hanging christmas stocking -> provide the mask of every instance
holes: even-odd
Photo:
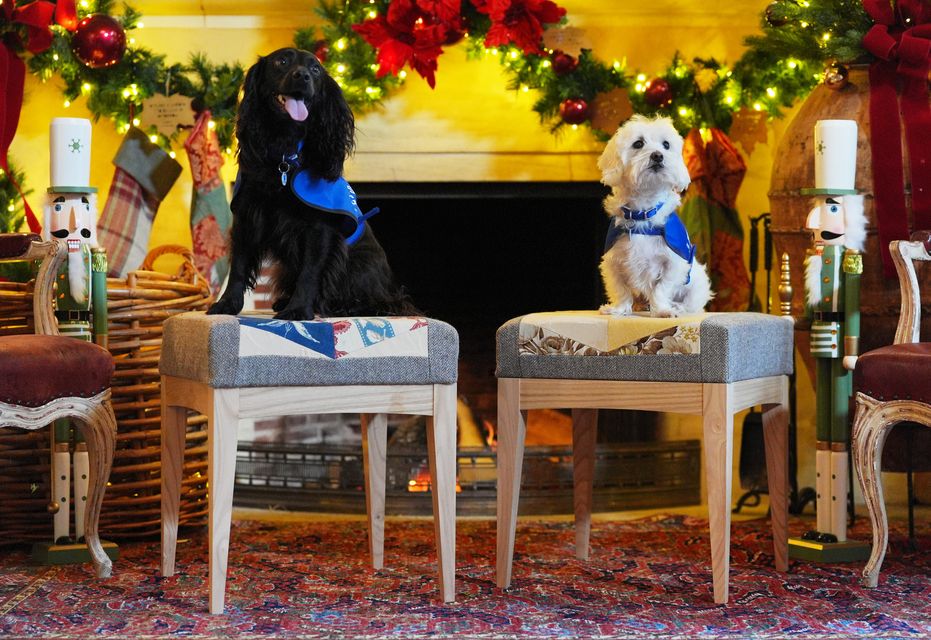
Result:
[[[750,292],[750,282],[743,256],[743,229],[736,207],[736,197],[746,171],[746,163],[722,130],[711,128],[711,138],[706,145],[697,129],[693,129],[686,138],[683,153],[692,181],[678,212],[698,249],[698,256],[707,267],[716,294],[710,305],[709,311],[736,311],[746,309]]]
[[[198,117],[191,133],[184,144],[190,163],[194,187],[192,195],[191,214],[191,226],[195,264],[201,274],[208,278],[212,292],[218,294],[229,268],[227,237],[232,218],[226,191],[220,176],[223,160],[216,134],[209,126],[211,115],[210,111],[203,111]]]
[[[116,168],[105,207],[98,221],[98,243],[107,250],[109,266],[108,276],[123,277],[142,263],[146,255],[153,221],[159,205],[181,173],[181,165],[155,144],[151,142],[146,134],[137,128],[130,127],[113,161]]]

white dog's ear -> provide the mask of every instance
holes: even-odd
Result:
[[[691,181],[689,173],[684,161],[676,162],[674,174],[675,183],[674,187],[677,192],[681,192],[688,188]]]
[[[602,174],[601,182],[608,186],[618,186],[621,172],[620,160],[618,156],[617,137],[617,132],[606,145],[601,155],[598,160],[597,165]]]

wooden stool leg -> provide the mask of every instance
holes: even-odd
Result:
[[[387,414],[362,414],[361,419],[366,506],[368,521],[370,558],[374,569],[379,571],[384,565],[384,529],[386,480]]]
[[[434,514],[434,524],[439,570],[441,600],[452,603],[455,599],[455,565],[456,469],[457,465],[456,384],[443,385],[434,385],[433,416],[428,419],[427,432],[430,474]]]
[[[89,468],[88,489],[88,502],[85,512],[85,538],[98,578],[110,577],[113,563],[103,550],[99,537],[98,528],[99,517],[106,487],[111,471],[115,453],[116,421],[110,400],[108,399],[94,408],[88,418],[82,418],[76,421],[87,443]]]
[[[165,576],[174,576],[178,526],[179,526],[180,496],[183,471],[186,429],[187,408],[170,404],[171,400],[167,385],[163,376],[162,380],[161,415],[161,574]]]
[[[497,513],[497,559],[496,563],[498,588],[507,588],[511,583],[514,546],[526,431],[526,412],[520,410],[520,378],[499,378],[498,383]]]
[[[781,403],[764,407],[763,420],[765,452],[770,503],[770,514],[774,548],[774,564],[778,571],[788,571],[788,442],[789,407],[788,402],[788,378],[782,380]]]
[[[576,553],[578,559],[585,560],[589,559],[592,503],[598,409],[572,409],[573,433],[573,460],[574,506]]]
[[[713,579],[714,603],[725,604],[728,600],[730,527],[731,519],[730,500],[732,487],[733,429],[733,390],[729,384],[703,384],[703,443],[707,491]]]
[[[209,544],[210,614],[222,613],[224,608],[226,579],[235,474],[239,404],[239,389],[211,389],[211,401],[207,428],[209,500]]]

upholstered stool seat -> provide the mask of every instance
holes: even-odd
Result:
[[[165,323],[160,373],[205,383],[215,388],[336,385],[451,384],[457,381],[458,334],[451,326],[440,321],[421,318],[343,318],[309,322],[284,322],[261,316],[208,315],[192,312],[170,319]]]
[[[527,409],[572,408],[577,557],[588,558],[597,409],[603,408],[685,413],[702,416],[705,472],[708,499],[715,603],[728,601],[730,502],[732,486],[733,414],[753,406],[763,405],[776,567],[782,571],[788,567],[787,525],[787,464],[788,376],[793,370],[793,324],[786,318],[754,313],[703,314],[676,318],[616,317],[592,311],[568,311],[531,314],[507,321],[497,332],[498,423],[498,586],[510,585],[526,421],[524,413]]]
[[[456,389],[458,354],[458,333],[442,321],[419,317],[363,318],[333,318],[299,322],[276,321],[269,316],[207,315],[195,312],[182,314],[166,320],[159,368],[162,375],[162,573],[173,575],[178,521],[178,512],[187,407],[207,415],[210,546],[210,612],[223,611],[228,544],[231,516],[238,420],[311,413],[361,413],[370,552],[375,569],[383,566],[387,413],[428,415],[427,432],[441,596],[444,601],[454,601],[456,422]]]

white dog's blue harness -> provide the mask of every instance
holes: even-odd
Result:
[[[296,153],[282,156],[282,160],[277,169],[281,175],[281,186],[288,185],[288,176],[294,171],[291,181],[291,190],[297,198],[310,207],[329,213],[340,214],[341,219],[339,223],[340,231],[344,236],[347,246],[352,246],[363,235],[367,220],[380,211],[377,207],[363,214],[358,205],[355,192],[346,180],[339,176],[334,182],[313,176],[308,170],[300,170],[300,152],[304,143],[301,140]],[[240,174],[238,173],[233,189],[234,196],[240,187]]]
[[[685,284],[689,284],[691,268],[696,250],[695,245],[691,243],[685,226],[676,213],[672,212],[667,218],[664,226],[644,225],[636,225],[632,227],[622,227],[617,225],[618,219],[613,220],[608,229],[604,250],[604,254],[608,252],[621,235],[641,235],[662,236],[668,247],[677,255],[689,263],[689,269]],[[662,202],[647,210],[632,210],[625,206],[620,206],[626,220],[639,221],[646,221],[655,216],[664,204]]]

